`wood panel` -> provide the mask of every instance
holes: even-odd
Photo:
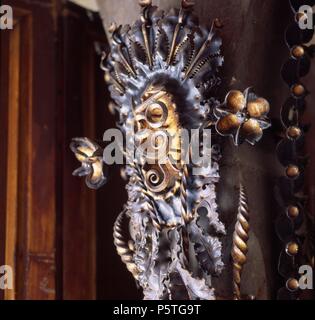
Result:
[[[55,103],[54,66],[53,7],[50,1],[44,1],[40,3],[25,1],[6,1],[13,7],[14,21],[14,27],[12,31],[1,31],[1,54],[2,68],[7,68],[7,72],[1,73],[1,113],[6,115],[4,129],[6,138],[1,148],[7,156],[6,164],[1,164],[1,168],[5,168],[6,175],[1,178],[7,187],[0,190],[6,195],[1,207],[2,211],[1,216],[5,222],[5,235],[4,262],[14,267],[15,282],[14,291],[5,293],[5,299],[55,299],[55,203]]]
[[[29,72],[31,67],[31,41],[26,43],[25,39],[31,38],[31,15],[29,11],[18,8],[14,8],[14,26],[12,31],[3,32],[1,44],[1,50],[4,58],[6,50],[8,55],[5,61],[2,58],[2,83],[1,88],[3,93],[5,88],[7,94],[3,94],[1,104],[6,124],[2,127],[7,131],[5,135],[6,139],[2,141],[2,147],[5,151],[6,161],[3,165],[6,170],[6,176],[3,182],[6,187],[3,191],[3,212],[2,217],[5,222],[4,239],[5,246],[4,251],[4,263],[12,267],[15,275],[18,275],[17,256],[18,228],[18,220],[24,205],[29,204],[28,194],[22,190],[22,185],[24,180],[29,181],[31,176],[28,170],[20,170],[21,163],[25,167],[29,161],[28,156],[31,152],[21,152],[21,149],[26,149],[30,148],[29,137],[30,117],[22,118],[26,108],[31,115],[31,81]],[[7,299],[15,299],[18,289],[18,284],[14,280],[14,290],[5,290],[4,297]],[[19,125],[24,121],[24,126]],[[21,199],[21,203],[16,199]]]
[[[14,20],[14,28],[10,35],[9,44],[9,55],[10,57],[8,69],[9,69],[8,90],[10,99],[8,101],[8,131],[7,154],[7,172],[8,176],[6,185],[7,189],[6,206],[6,221],[5,258],[5,263],[13,268],[14,272],[16,270],[15,261],[16,228],[18,205],[16,200],[18,196],[18,172],[19,150],[18,151],[19,141],[20,93],[20,74],[21,30],[21,24],[19,20]],[[15,290],[5,290],[5,299],[13,299],[15,295]]]
[[[60,159],[62,175],[62,181],[58,188],[61,192],[59,205],[61,230],[62,286],[62,299],[96,299],[97,289],[97,239],[96,224],[97,214],[96,191],[88,189],[83,179],[71,176],[72,171],[80,165],[71,152],[69,146],[72,137],[85,136],[93,139],[97,138],[98,125],[104,121],[97,122],[97,118],[102,119],[104,115],[105,92],[103,91],[104,83],[102,76],[102,72],[99,67],[100,57],[96,52],[95,45],[104,44],[106,40],[100,19],[94,14],[87,15],[85,10],[71,4],[67,4],[62,8],[60,25],[61,53],[59,63],[62,67],[59,81],[61,97],[59,107],[59,119]],[[95,91],[103,92],[98,96]],[[101,106],[101,111],[97,112]]]
[[[72,171],[79,165],[70,150],[69,145],[72,137],[85,135],[94,138],[101,138],[106,123],[105,108],[106,95],[103,74],[99,67],[100,56],[95,53],[95,42],[106,42],[101,22],[97,16],[67,2],[50,0],[37,1],[21,0],[7,0],[7,4],[12,6],[15,22],[13,31],[1,31],[0,118],[1,150],[0,164],[0,264],[11,264],[14,268],[15,282],[14,291],[0,292],[0,298],[13,299],[96,299],[99,289],[106,287],[103,275],[107,273],[103,268],[107,248],[102,244],[107,243],[104,237],[104,225],[112,228],[103,217],[104,209],[108,203],[104,201],[104,190],[96,192],[88,189],[83,180],[71,175]],[[112,245],[110,249],[114,256],[115,249]],[[103,255],[99,258],[97,252]]]

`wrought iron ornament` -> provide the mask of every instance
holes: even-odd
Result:
[[[304,151],[304,138],[307,127],[299,122],[306,105],[305,99],[308,93],[307,89],[299,78],[306,76],[310,69],[311,59],[314,54],[314,46],[305,45],[313,38],[314,29],[300,29],[299,21],[306,19],[305,13],[299,11],[302,5],[315,6],[315,0],[290,0],[290,4],[294,17],[294,21],[288,27],[285,34],[285,40],[291,55],[282,68],[282,77],[289,87],[290,91],[290,96],[285,102],[281,110],[280,118],[284,129],[282,138],[277,147],[278,158],[284,169],[284,176],[280,177],[276,189],[276,195],[281,211],[276,221],[276,231],[282,243],[282,250],[279,257],[278,270],[280,274],[284,279],[284,286],[278,290],[278,299],[291,300],[298,299],[300,295],[298,267],[305,264],[311,265],[314,260],[314,238],[310,240],[314,233],[313,224],[306,209],[306,196],[303,191],[304,187],[304,174],[307,160]],[[301,232],[302,224],[309,226],[310,230]]]
[[[241,300],[241,292],[240,288],[241,284],[241,275],[243,267],[247,260],[246,256],[248,251],[248,247],[247,242],[249,238],[249,213],[248,202],[246,192],[244,186],[240,184],[239,206],[238,210],[237,219],[233,236],[232,256],[233,260],[233,292],[235,300]]]
[[[266,117],[270,107],[266,100],[257,96],[249,89],[244,92],[232,90],[228,93],[223,103],[218,102],[213,91],[221,83],[217,72],[224,62],[220,51],[221,39],[215,32],[215,21],[209,29],[199,25],[196,17],[192,13],[193,1],[182,1],[180,10],[173,9],[166,13],[160,10],[149,1],[140,1],[142,17],[131,26],[111,26],[112,39],[110,55],[103,59],[102,66],[116,110],[119,116],[118,126],[124,134],[125,145],[135,145],[138,156],[134,158],[127,147],[122,150],[127,162],[123,175],[129,180],[127,184],[128,200],[123,211],[118,217],[114,227],[114,241],[119,255],[143,290],[145,299],[217,299],[211,278],[220,274],[223,268],[221,237],[225,235],[225,228],[219,218],[216,200],[216,185],[219,181],[220,148],[213,143],[211,155],[206,164],[189,161],[194,153],[190,148],[182,157],[181,129],[202,131],[209,128],[224,136],[231,136],[236,145],[246,141],[254,145],[262,137],[262,133],[270,124]],[[72,149],[82,163],[82,168],[75,172],[87,176],[87,183],[92,187],[100,187],[107,179],[99,169],[104,165],[98,156],[102,149],[85,138],[77,138],[72,145]],[[243,218],[247,219],[244,189],[241,188],[239,222],[236,226],[235,245],[241,245],[240,240],[245,241],[240,226],[245,227]],[[240,275],[234,274],[235,293],[239,299]],[[244,259],[233,253],[234,263],[240,271]],[[154,151],[150,153],[144,147],[150,143]],[[123,233],[124,224],[130,232],[126,237]],[[161,150],[157,163],[154,155]],[[83,147],[96,151],[91,154]],[[198,145],[201,150],[202,144],[198,139]],[[162,152],[167,145],[167,152]]]

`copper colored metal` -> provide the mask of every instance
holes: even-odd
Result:
[[[269,112],[270,108],[268,101],[262,98],[258,98],[252,101],[247,104],[247,110],[250,116],[255,118],[259,118]]]
[[[297,243],[293,242],[289,242],[286,247],[286,251],[289,255],[293,256],[297,254],[299,250],[299,247]]]
[[[302,57],[305,53],[304,48],[301,46],[296,46],[292,48],[291,53],[294,58],[298,58]]]
[[[296,139],[300,137],[301,135],[301,129],[295,126],[294,126],[287,128],[287,136],[292,139]]]
[[[291,205],[291,206],[288,207],[287,212],[288,216],[292,219],[294,219],[298,217],[299,213],[299,208],[296,206]]]
[[[224,103],[216,108],[215,113],[216,119],[217,117],[216,128],[217,132],[222,135],[228,135],[232,137],[235,145],[239,145],[245,141],[253,145],[261,139],[263,135],[263,130],[268,128],[270,126],[270,122],[267,117],[270,107],[268,102],[265,98],[257,97],[251,90],[251,88],[247,88],[243,93],[237,90],[231,90],[226,96]]]
[[[299,168],[295,165],[289,165],[286,169],[286,175],[290,178],[295,178],[299,176],[300,172]]]
[[[217,125],[218,130],[223,133],[226,134],[227,134],[238,128],[240,125],[240,121],[237,116],[233,114],[230,114],[220,119]]]
[[[245,106],[246,101],[244,96],[242,92],[237,90],[231,90],[227,95],[225,99],[226,105],[229,110],[233,113],[237,113],[237,112],[242,110]]]
[[[233,292],[235,300],[241,300],[241,289],[240,291],[241,283],[241,276],[244,264],[245,264],[247,259],[246,257],[248,250],[247,242],[249,238],[249,213],[248,202],[246,193],[245,189],[242,184],[240,184],[239,199],[239,205],[238,209],[237,220],[234,231],[233,236],[233,244],[231,253],[233,261]]]
[[[305,93],[305,89],[303,85],[299,84],[295,84],[294,86],[293,84],[291,91],[292,89],[292,93],[296,96],[301,96]]]
[[[262,129],[261,129],[257,120],[250,118],[252,119],[250,119],[244,123],[242,129],[241,129],[245,136],[250,135],[254,135],[258,136],[262,134]]]
[[[285,32],[285,42],[290,51],[290,55],[287,60],[283,65],[281,72],[283,80],[288,86],[290,91],[290,95],[281,109],[280,120],[284,127],[282,138],[277,147],[277,152],[280,163],[285,167],[284,172],[284,176],[280,177],[277,184],[277,200],[279,207],[279,214],[276,220],[276,230],[283,247],[279,256],[278,272],[284,278],[285,284],[278,291],[278,298],[295,300],[301,298],[302,294],[297,290],[299,286],[298,280],[289,276],[298,274],[299,266],[306,263],[311,256],[310,252],[314,252],[313,243],[313,233],[308,231],[313,229],[313,224],[312,219],[305,219],[301,212],[305,213],[305,199],[309,197],[304,193],[305,189],[303,178],[301,175],[301,168],[304,171],[306,157],[303,153],[304,145],[304,141],[299,139],[302,135],[302,127],[301,120],[306,104],[306,99],[307,88],[301,83],[300,78],[305,77],[310,70],[311,64],[310,58],[313,55],[305,54],[310,52],[311,47],[309,42],[314,31],[308,28],[301,28],[300,23],[304,24],[308,18],[308,14],[301,8],[302,2],[295,0],[288,1],[294,15],[294,21],[291,21]],[[312,0],[307,3],[310,6],[315,5],[315,1]],[[286,216],[282,215],[283,210],[285,208]],[[300,228],[302,224],[305,228]]]
[[[143,7],[147,6],[150,6],[152,4],[152,0],[138,0],[138,2],[140,6],[145,6]]]
[[[299,287],[299,283],[297,279],[293,278],[289,278],[286,283],[287,288],[291,291],[296,291]]]

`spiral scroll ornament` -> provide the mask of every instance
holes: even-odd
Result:
[[[185,222],[189,222],[188,221],[191,217],[188,211],[187,198],[187,180],[189,175],[187,165],[183,163],[182,166],[182,174],[180,188],[180,196],[182,208],[182,216]]]
[[[233,244],[231,253],[233,261],[233,294],[235,300],[241,300],[241,294],[240,290],[241,284],[241,276],[244,264],[245,264],[247,259],[246,256],[248,251],[248,247],[247,242],[249,238],[249,215],[248,202],[246,192],[244,186],[240,183],[239,200],[239,204],[237,217],[237,221],[235,225],[235,230],[233,234]]]

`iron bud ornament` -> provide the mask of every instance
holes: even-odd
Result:
[[[216,186],[219,181],[220,148],[216,143],[214,135],[208,165],[183,160],[181,155],[182,145],[180,136],[183,129],[201,131],[211,129],[224,136],[231,136],[236,146],[246,141],[253,145],[260,140],[264,130],[270,126],[267,116],[269,105],[265,99],[257,96],[249,89],[242,91],[230,91],[222,104],[215,98],[214,90],[220,83],[218,72],[223,63],[221,52],[221,39],[215,31],[217,23],[213,23],[210,30],[199,25],[196,17],[192,13],[193,1],[183,1],[179,10],[173,9],[166,13],[160,10],[149,1],[139,1],[141,6],[141,17],[131,26],[111,26],[112,37],[110,54],[101,62],[119,118],[118,125],[126,142],[134,143],[141,156],[133,158],[125,147],[122,152],[128,159],[124,173],[128,180],[126,187],[128,200],[114,225],[114,241],[119,255],[142,289],[145,299],[198,299],[213,300],[217,298],[212,282],[212,276],[219,276],[224,266],[222,259],[222,244],[220,238],[226,234],[226,229],[219,217],[216,200]],[[240,284],[241,270],[246,258],[249,223],[249,213],[245,188],[240,186],[240,202],[232,250],[234,299],[241,299]],[[96,189],[106,182],[101,156],[103,148],[85,138],[75,138],[72,143],[71,148],[83,166],[73,174],[87,176],[87,185]],[[154,154],[147,152],[143,146],[153,141]],[[122,231],[128,225],[129,237],[125,237]],[[192,152],[189,148],[186,158],[191,159]],[[154,162],[156,152],[160,155]],[[200,139],[199,148],[203,145]]]

